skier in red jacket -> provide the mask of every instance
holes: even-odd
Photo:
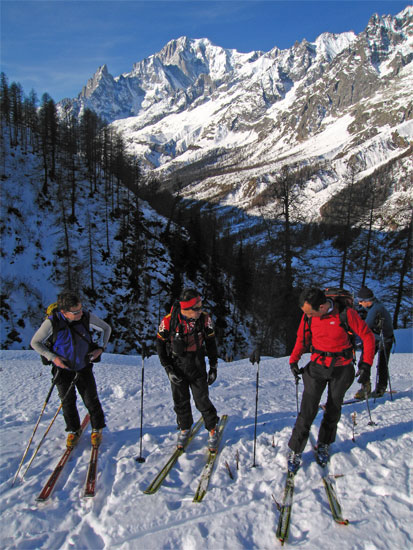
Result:
[[[329,456],[329,445],[335,441],[337,425],[341,415],[341,409],[344,395],[355,379],[353,346],[348,329],[357,334],[363,342],[363,362],[359,365],[358,382],[363,383],[365,379],[370,380],[370,370],[374,359],[375,341],[373,333],[353,308],[346,308],[347,319],[346,326],[343,325],[338,304],[326,297],[324,292],[317,288],[312,287],[304,290],[300,295],[299,304],[304,314],[297,332],[297,339],[290,358],[290,368],[297,381],[302,372],[304,387],[300,410],[289,442],[288,469],[293,473],[297,472],[301,464],[301,456],[307,442],[312,424],[318,411],[321,397],[328,384],[328,390],[326,407],[319,431],[317,447],[317,461],[324,466],[328,463]],[[311,362],[301,371],[298,366],[298,360],[311,349]]]

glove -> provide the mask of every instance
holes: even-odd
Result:
[[[299,368],[298,363],[294,362],[295,363],[291,363],[290,366],[291,371],[294,376],[297,383],[300,379],[301,370]]]
[[[255,349],[251,354],[250,357],[250,361],[252,364],[261,362],[260,361],[260,354],[259,349]]]
[[[363,385],[370,381],[370,374],[371,366],[365,362],[361,362],[358,366],[358,372],[357,370],[356,376],[358,376],[357,382]]]
[[[212,385],[215,381],[217,377],[217,367],[215,366],[211,366],[209,371],[207,380],[208,384],[208,385]]]
[[[142,359],[149,358],[150,356],[150,352],[148,348],[145,343],[142,343],[141,346],[141,353]]]
[[[169,379],[171,382],[172,383],[178,385],[183,381],[183,378],[182,378],[176,374],[171,366],[167,366],[166,368],[165,366],[165,370]]]
[[[88,354],[89,360],[91,362],[96,363],[101,361],[101,357],[103,352],[103,347],[98,346],[95,344],[90,345],[90,350]],[[100,350],[99,352],[98,354],[98,350]]]

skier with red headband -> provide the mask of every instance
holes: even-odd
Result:
[[[219,419],[216,410],[209,397],[209,386],[216,380],[218,355],[213,323],[209,314],[202,310],[202,300],[198,291],[192,288],[183,289],[179,302],[175,303],[170,313],[163,318],[160,324],[157,336],[157,351],[160,361],[166,372],[170,381],[174,406],[180,431],[178,436],[177,447],[183,449],[190,435],[193,419],[190,400],[190,389],[194,400],[196,408],[201,412],[205,426],[209,433],[208,442],[208,447],[211,452],[217,452],[217,434],[216,427]],[[206,371],[205,354],[209,361],[209,372]]]

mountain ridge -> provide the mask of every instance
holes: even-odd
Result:
[[[328,165],[330,176],[318,175],[322,185],[331,189],[343,187],[349,164],[357,165],[357,179],[368,169],[372,171],[411,147],[413,132],[413,109],[410,92],[413,82],[413,8],[409,6],[396,16],[372,15],[364,31],[357,35],[351,31],[338,34],[322,33],[312,44],[305,39],[284,50],[275,47],[267,52],[256,51],[243,53],[213,45],[207,38],[191,39],[184,36],[170,41],[157,53],[135,64],[132,71],[113,78],[105,65],[99,68],[77,99],[68,100],[73,111],[78,114],[88,107],[108,121],[124,137],[128,152],[140,159],[149,177],[172,183],[185,172],[183,195],[194,200],[210,200],[218,207],[230,204],[254,214],[254,199],[268,187],[284,165],[295,167],[321,162]],[[208,178],[198,171],[201,164],[208,171],[225,174]],[[250,200],[234,201],[234,188],[238,197],[248,194]],[[251,181],[254,177],[257,187],[251,193]],[[231,175],[225,170],[228,165],[235,167]],[[266,216],[269,205],[261,211]]]

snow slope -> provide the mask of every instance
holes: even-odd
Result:
[[[171,452],[176,437],[174,416],[167,379],[156,356],[145,361],[143,465],[133,460],[139,453],[140,397],[142,362],[140,357],[106,354],[101,363],[95,366],[95,372],[108,423],[101,449],[97,496],[86,501],[82,496],[89,452],[89,428],[64,472],[49,502],[40,505],[34,500],[64,447],[64,423],[60,415],[22,483],[17,482],[12,489],[11,482],[50,385],[49,368],[42,366],[36,354],[29,351],[0,351],[1,417],[0,423],[1,451],[0,465],[1,549],[88,550],[210,549],[214,550],[269,549],[281,546],[274,535],[279,514],[273,499],[282,500],[287,444],[296,415],[295,386],[288,367],[288,358],[263,358],[260,364],[256,468],[252,468],[256,377],[257,369],[247,359],[231,363],[220,362],[218,379],[211,389],[211,396],[220,414],[229,413],[229,421],[224,438],[225,443],[204,502],[191,502],[205,455],[206,431],[201,431],[157,494],[144,496],[143,491]],[[333,473],[345,475],[336,481],[344,515],[351,521],[348,527],[338,526],[332,520],[319,472],[308,445],[304,455],[304,464],[297,476],[289,546],[310,550],[329,548],[344,550],[405,550],[412,547],[411,525],[413,500],[410,492],[412,456],[412,377],[413,339],[411,330],[398,331],[396,352],[391,357],[391,382],[396,394],[370,403],[374,426],[370,425],[365,403],[344,406],[331,465]],[[56,392],[48,405],[34,444],[38,442],[58,403]],[[356,437],[353,443],[351,415],[356,412]],[[227,461],[235,477],[231,480],[225,467]],[[239,455],[239,471],[235,468],[237,451]],[[347,394],[352,395],[357,387],[356,382]],[[314,424],[320,425],[320,413]]]

